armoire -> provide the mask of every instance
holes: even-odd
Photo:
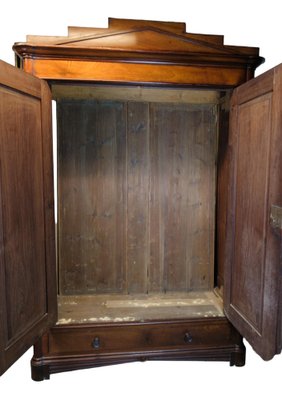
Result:
[[[282,65],[254,78],[254,70],[264,61],[257,48],[225,45],[223,36],[187,33],[185,23],[116,19],[110,19],[108,28],[69,27],[68,36],[28,36],[26,43],[15,43],[16,68],[0,61],[0,375],[4,372],[33,344],[32,379],[40,381],[57,372],[136,361],[155,360],[191,360],[228,361],[230,365],[243,366],[245,361],[244,337],[265,361],[281,351],[281,254],[282,204]]]

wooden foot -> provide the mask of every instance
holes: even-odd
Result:
[[[236,366],[241,367],[245,365],[245,358],[246,350],[244,345],[242,342],[242,345],[237,347],[236,351],[232,352],[231,355],[230,362],[230,366]]]
[[[31,374],[32,380],[37,381],[37,382],[45,380],[50,379],[50,375],[49,368],[48,366],[36,365],[34,360],[32,360],[31,363]]]

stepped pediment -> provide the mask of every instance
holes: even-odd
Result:
[[[142,28],[144,29],[129,31],[120,31],[104,34],[92,35],[84,37],[73,37],[60,41],[55,44],[70,47],[80,47],[102,49],[117,49],[125,51],[129,51],[134,49],[134,51],[163,52],[188,52],[216,52],[221,53],[224,49],[220,46],[191,38],[188,34],[184,35],[177,35],[168,31],[162,30],[157,30],[153,28]]]
[[[239,51],[238,47],[223,45],[223,36],[217,35],[208,35],[187,33],[185,23],[177,23],[116,19],[109,18],[109,28],[97,28],[69,27],[68,32],[68,36],[27,36],[27,43],[36,45],[45,44],[63,47],[76,47],[94,49],[107,49],[124,51],[147,52],[166,52],[183,53],[187,52],[200,53],[234,53]],[[244,52],[244,48],[240,48],[240,52]]]
[[[16,43],[14,49],[19,56],[38,57],[42,54],[61,58],[68,57],[84,57],[108,60],[113,59],[131,62],[141,62],[193,64],[230,63],[246,63],[256,64],[261,62],[257,48],[249,47],[230,46],[224,44],[224,37],[220,35],[214,35],[187,33],[185,23],[116,19],[110,18],[108,28],[68,27],[68,36],[27,36],[27,43]]]

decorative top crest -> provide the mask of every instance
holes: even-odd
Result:
[[[178,63],[191,65],[201,62],[205,64],[213,63],[218,64],[234,62],[240,64],[247,63],[255,67],[263,62],[263,58],[259,56],[259,48],[232,46],[224,45],[224,37],[219,35],[210,35],[186,33],[186,23],[165,22],[124,19],[115,19],[109,18],[109,28],[94,28],[68,27],[68,36],[27,36],[27,43],[16,43],[13,48],[20,57],[31,57],[43,54],[60,58],[86,56],[90,58],[109,59],[116,59],[129,62]]]

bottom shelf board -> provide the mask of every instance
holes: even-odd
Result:
[[[200,291],[196,292],[188,292],[162,293],[146,295],[107,294],[99,295],[76,295],[68,296],[62,295],[58,296],[58,321],[56,325],[94,323],[133,322],[152,321],[156,320],[219,317],[224,317],[222,301],[213,291]]]

